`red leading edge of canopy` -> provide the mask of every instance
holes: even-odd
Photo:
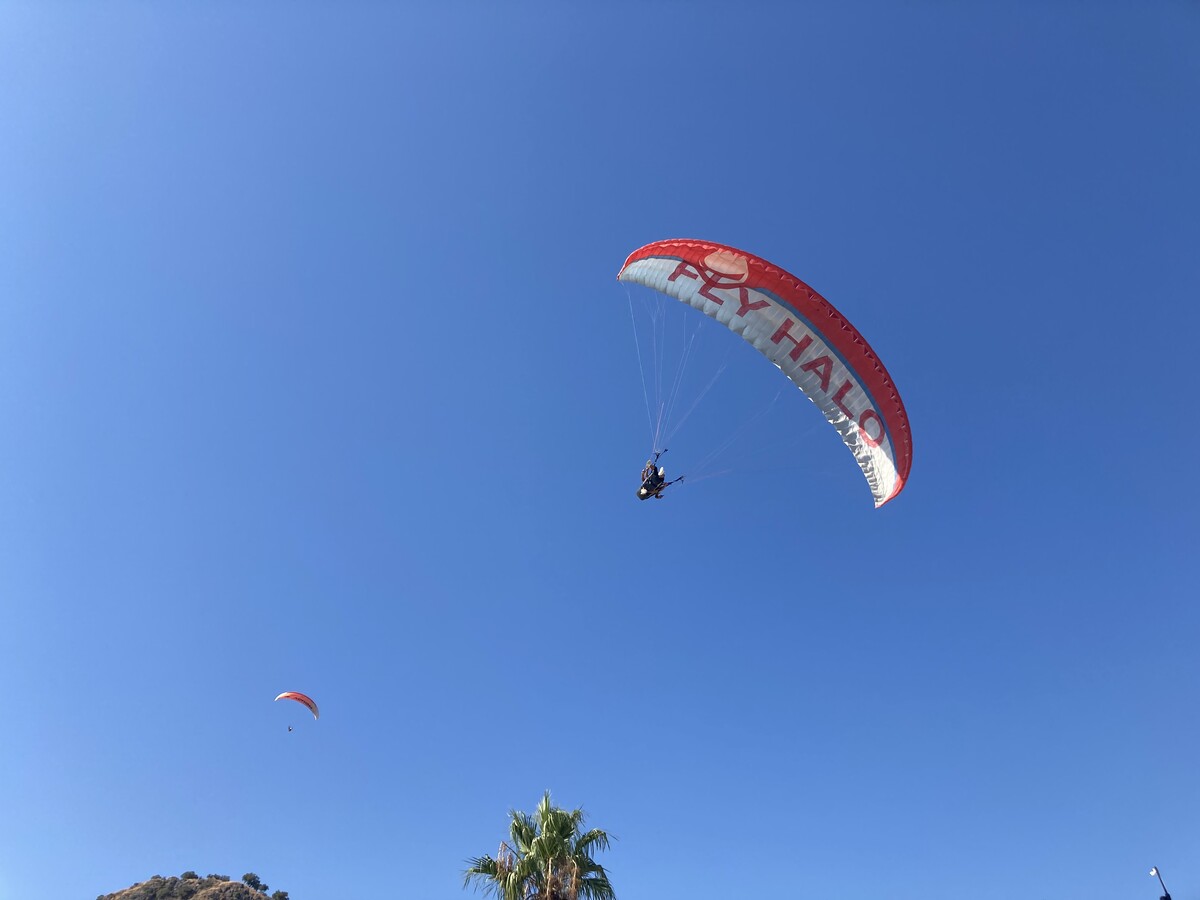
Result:
[[[715,243],[688,239],[671,239],[652,243],[635,250],[625,261],[617,278],[631,263],[654,257],[678,258],[700,269],[709,254],[722,251],[744,257],[749,267],[748,277],[741,286],[760,289],[778,296],[812,324],[827,343],[835,348],[859,377],[877,405],[891,436],[896,457],[897,481],[894,491],[882,503],[887,502],[899,494],[907,480],[912,463],[912,445],[909,421],[902,401],[891,377],[878,356],[854,326],[828,301],[804,282],[776,265],[743,250]]]

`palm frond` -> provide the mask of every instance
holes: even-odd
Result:
[[[475,889],[487,893],[495,893],[495,883],[500,875],[500,868],[494,858],[486,856],[467,859],[468,867],[464,872],[464,887],[474,884]]]
[[[585,900],[614,900],[615,892],[607,879],[589,879],[581,882],[579,888],[579,896]]]
[[[609,849],[610,843],[609,835],[601,829],[592,829],[579,837],[575,844],[575,850],[577,854],[583,854],[590,857],[595,851],[605,851]]]
[[[510,825],[510,835],[517,851],[521,853],[527,853],[530,844],[537,835],[538,831],[537,822],[528,814],[514,810],[510,814],[512,818]]]

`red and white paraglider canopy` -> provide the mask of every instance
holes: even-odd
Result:
[[[618,273],[618,280],[641,284],[691,305],[741,336],[784,372],[821,410],[853,454],[867,480],[878,508],[901,493],[913,462],[909,422],[898,391],[882,362],[852,324],[811,287],[782,269],[754,255],[724,245],[696,240],[666,240],[647,245],[631,253]]]

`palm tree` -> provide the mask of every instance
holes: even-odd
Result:
[[[500,900],[614,900],[615,895],[604,868],[592,859],[592,852],[609,849],[609,836],[601,829],[583,830],[584,813],[581,808],[569,811],[553,807],[548,790],[533,815],[511,810],[510,842],[502,842],[495,857],[483,856],[468,860],[464,885],[470,884]]]

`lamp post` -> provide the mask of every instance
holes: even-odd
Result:
[[[1160,900],[1171,900],[1170,895],[1166,888],[1161,875],[1157,867],[1152,867],[1149,874],[1153,877],[1157,877],[1163,890],[1163,896]]]

